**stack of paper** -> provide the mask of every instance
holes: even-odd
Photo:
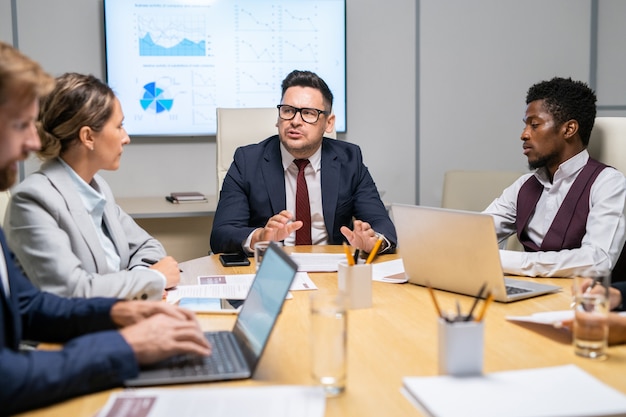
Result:
[[[223,275],[201,276],[197,277],[199,285],[181,285],[167,292],[167,302],[172,303],[177,303],[182,297],[199,298],[219,298],[235,300],[245,300],[255,277],[255,274],[241,274],[237,275]],[[297,272],[289,291],[296,291],[317,290],[316,286],[307,274],[302,272]],[[286,298],[293,298],[289,294]]]
[[[410,401],[427,415],[439,417],[465,416],[498,417],[543,417],[622,416],[626,415],[626,396],[601,382],[574,365],[494,373],[480,376],[462,377],[443,376],[431,377],[403,377],[403,392]]]

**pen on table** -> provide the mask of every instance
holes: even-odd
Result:
[[[348,267],[349,266],[353,266],[355,263],[353,256],[350,251],[349,247],[348,246],[344,241],[343,243],[343,247],[347,260]]]
[[[493,293],[489,292],[487,297],[479,314],[476,318],[475,321],[479,322],[482,321],[486,312],[488,305],[493,301],[494,297]]]
[[[151,258],[142,258],[141,261],[148,264],[153,265],[157,263],[159,261]],[[179,271],[179,272],[183,272],[180,268]]]
[[[486,287],[487,283],[484,283],[481,287],[477,295],[474,300],[474,302],[468,314],[465,318],[465,321],[470,321],[473,317],[473,312],[477,306],[478,302],[482,295]]]
[[[368,257],[365,264],[369,264],[373,261],[377,254],[383,241],[384,237],[380,235],[373,248]]]
[[[438,316],[443,318],[441,311],[435,296],[434,292],[432,288],[428,283],[427,286],[427,287],[431,297],[434,305],[437,312]]]

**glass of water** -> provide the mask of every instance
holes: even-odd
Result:
[[[590,272],[584,276],[575,277],[573,287],[573,307],[574,311],[573,332],[573,340],[575,353],[580,356],[595,359],[605,359],[607,355],[608,340],[609,288],[611,280],[609,271]]]
[[[347,369],[347,319],[346,296],[340,292],[327,292],[320,289],[311,294],[310,301],[311,335],[312,367],[312,375],[315,381],[322,386],[329,397],[336,396],[342,393],[345,389]]]

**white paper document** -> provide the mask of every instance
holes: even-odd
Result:
[[[167,302],[172,303],[177,303],[182,297],[197,298],[222,298],[234,300],[244,300],[247,296],[255,276],[254,274],[242,274],[238,275],[222,275],[198,276],[198,285],[181,285],[167,292]],[[309,290],[318,289],[306,272],[297,272],[289,291]],[[293,297],[288,295],[288,299]]]
[[[561,310],[555,311],[540,312],[527,316],[506,316],[506,319],[510,321],[515,321],[532,323],[552,325],[568,320],[573,320],[574,316],[573,310]]]
[[[377,281],[391,283],[404,283],[408,281],[404,268],[402,259],[396,259],[396,260],[381,262],[372,264],[372,280]]]
[[[290,256],[294,262],[298,265],[298,271],[309,272],[337,272],[339,262],[346,261],[346,254],[305,253],[292,253]]]
[[[210,416],[223,417],[291,417],[295,416],[308,417],[323,417],[325,410],[325,396],[321,387],[296,386],[268,386],[266,387],[219,388],[146,389],[130,390],[112,394],[103,409],[98,413],[97,417],[204,417]]]
[[[573,310],[559,310],[555,311],[538,312],[527,316],[506,316],[506,319],[510,321],[524,322],[540,324],[554,325],[561,322],[566,321],[570,321],[574,319],[574,314]],[[626,312],[620,312],[619,315],[626,316]]]
[[[403,394],[417,407],[427,415],[439,417],[475,416],[488,417],[594,417],[626,415],[626,396],[620,392],[596,379],[575,365],[553,367],[501,372],[469,377],[438,376],[432,377],[403,377]]]
[[[298,271],[315,272],[337,272],[339,263],[346,260],[346,254],[301,253],[293,253],[289,256],[298,264]],[[391,283],[403,283],[408,281],[404,269],[402,259],[396,259],[396,260],[374,263],[372,270],[372,279],[376,281]]]

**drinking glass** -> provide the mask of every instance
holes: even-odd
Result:
[[[603,359],[607,357],[609,299],[610,273],[605,271],[587,273],[582,276],[574,277],[573,290],[573,307],[574,311],[573,332],[573,340],[575,353],[580,356],[595,359]]]
[[[311,333],[312,375],[316,382],[322,386],[328,397],[340,395],[345,389],[347,369],[347,319],[346,296],[340,292],[327,292],[320,289],[311,294],[310,301]]]

